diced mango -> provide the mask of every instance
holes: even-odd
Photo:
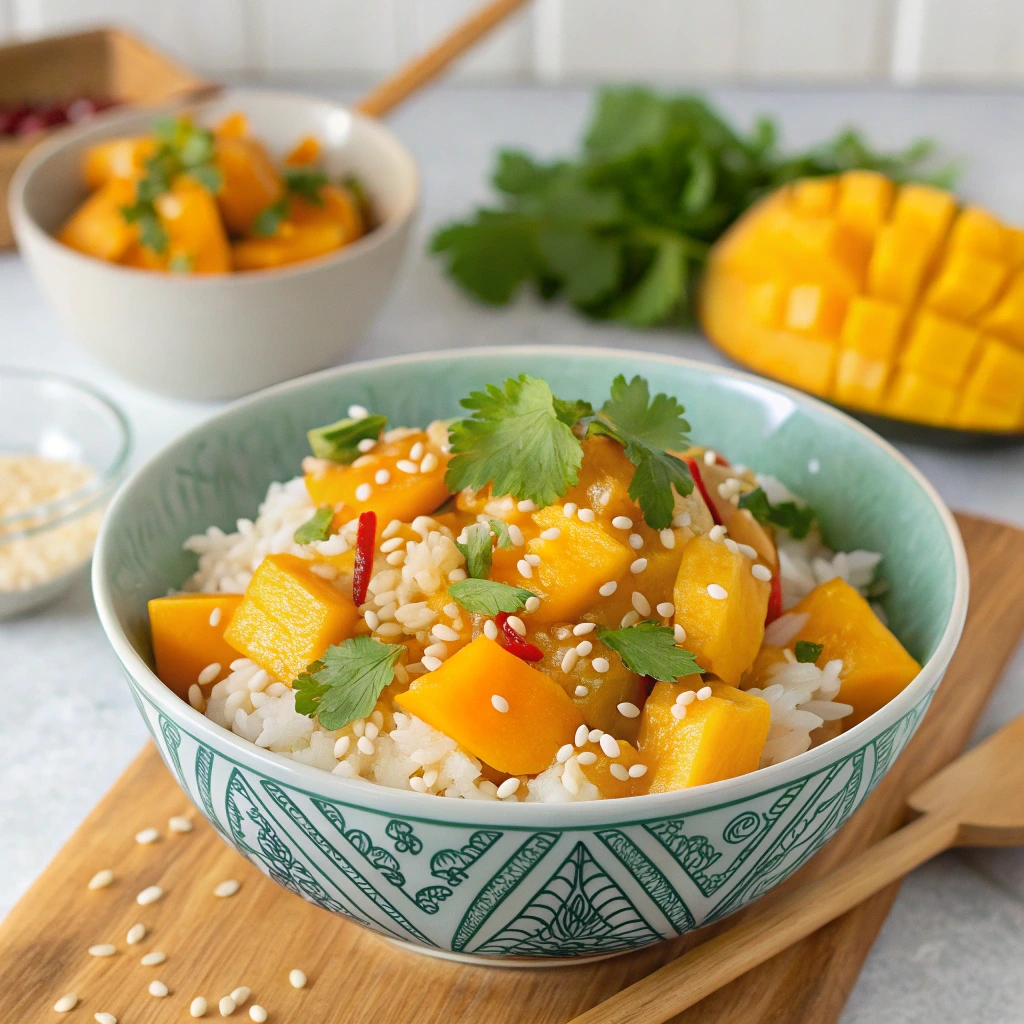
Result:
[[[1006,431],[1021,429],[1024,425],[1024,352],[994,339],[986,339],[977,367],[966,387],[956,417],[957,423],[966,427]]]
[[[616,738],[620,753],[614,758],[608,756],[598,743],[587,743],[577,749],[577,753],[593,753],[597,759],[591,764],[580,763],[581,772],[599,791],[604,799],[625,797],[647,792],[647,779],[643,776],[636,778],[627,775],[625,780],[612,772],[612,764],[620,766],[619,773],[626,772],[633,766],[644,762],[636,748],[624,739]]]
[[[956,388],[935,381],[911,370],[904,370],[898,373],[890,391],[885,411],[896,417],[936,425],[943,425],[949,422],[956,403],[957,393]]]
[[[896,224],[887,224],[879,231],[869,266],[867,289],[869,294],[905,306],[914,303],[932,256],[932,250],[919,244],[919,240],[913,229]]]
[[[744,554],[732,551],[706,536],[698,536],[691,539],[684,547],[674,590],[675,620],[686,632],[686,647],[693,652],[702,668],[713,673],[727,683],[736,684],[752,663],[762,643],[771,584],[753,577],[751,570],[754,563]]]
[[[295,555],[277,554],[265,557],[256,570],[223,636],[234,649],[254,661],[279,680],[290,683],[312,662],[320,658],[329,646],[341,643],[351,635],[359,615],[350,595],[344,594],[329,582],[312,571],[312,563]]]
[[[949,191],[928,185],[912,183],[900,187],[893,209],[892,216],[893,222],[917,237],[919,249],[932,256],[944,238],[956,213],[956,199]]]
[[[123,208],[135,202],[135,186],[133,181],[121,178],[112,178],[81,204],[64,225],[57,236],[62,243],[80,252],[106,261],[117,262],[138,238],[138,226],[127,222],[123,215]]]
[[[621,444],[609,437],[596,436],[582,440],[583,460],[580,468],[578,482],[567,491],[562,500],[564,504],[573,503],[582,508],[589,508],[594,511],[596,517],[608,520],[620,515],[637,520],[639,509],[627,492],[634,470]]]
[[[985,314],[980,321],[983,330],[1024,349],[1024,272],[1017,272],[1010,281],[1003,295],[990,311]]]
[[[330,223],[300,225],[286,221],[273,237],[244,239],[232,244],[232,261],[235,270],[268,270],[322,256],[341,248],[346,243],[346,234],[342,225]]]
[[[839,200],[836,212],[837,219],[866,237],[873,238],[886,219],[892,204],[895,191],[893,182],[880,173],[869,171],[851,171],[841,175]]]
[[[790,291],[786,306],[784,326],[792,330],[818,336],[830,337],[838,334],[846,309],[847,301],[845,296],[815,284],[798,284]]]
[[[963,378],[980,342],[980,336],[977,330],[929,312],[922,312],[910,329],[909,336],[900,360],[901,366],[922,376],[950,386],[958,385]]]
[[[238,657],[238,653],[224,638],[227,625],[242,600],[242,595],[222,593],[196,593],[153,599],[148,602],[150,625],[157,676],[182,699],[187,700],[189,688],[196,683],[203,670],[216,663],[221,669],[207,682],[212,683],[228,676],[230,663]]]
[[[944,264],[925,295],[924,304],[936,311],[949,317],[969,321],[990,305],[1007,279],[1010,269],[1008,264],[987,258],[966,250],[950,250]]]
[[[87,187],[93,191],[99,189],[112,179],[117,178],[131,180],[141,177],[145,170],[145,162],[156,150],[156,141],[150,136],[140,136],[114,139],[92,145],[87,149],[82,161],[82,176]]]
[[[646,792],[653,793],[672,791],[719,781],[748,773],[756,769],[767,738],[771,715],[769,704],[758,697],[717,681],[710,681],[712,695],[705,700],[694,700],[687,706],[685,715],[679,719],[671,712],[677,697],[683,690],[694,690],[704,685],[698,676],[677,683],[657,682],[643,709],[638,746],[641,759],[648,764],[648,771],[638,782],[646,782]]]
[[[914,679],[921,667],[881,621],[864,598],[842,578],[835,578],[817,587],[789,611],[796,615],[805,613],[810,617],[795,639],[822,644],[821,664],[833,659],[841,659],[844,665],[840,673],[841,688],[836,700],[852,705],[855,711],[843,722],[845,726],[856,724],[890,701]]]
[[[756,320],[766,327],[773,328],[782,327],[787,308],[789,293],[786,287],[778,281],[771,281],[765,283],[752,286],[749,292],[749,301],[752,314]]]
[[[291,166],[301,166],[315,163],[319,160],[321,153],[320,141],[314,136],[308,135],[299,140],[285,158],[285,164]]]
[[[222,184],[216,198],[225,224],[230,232],[237,235],[248,234],[256,217],[264,210],[278,201],[285,192],[282,179],[264,146],[255,139],[233,135],[219,134],[217,138],[216,165],[222,175]]]
[[[1006,227],[987,211],[977,207],[969,206],[964,208],[957,218],[950,233],[949,248],[953,250],[963,250],[1001,263],[1012,258],[1012,240]]]
[[[770,669],[775,665],[783,663],[787,660],[783,648],[768,644],[764,644],[759,651],[752,665],[743,676],[741,682],[741,688],[745,690],[756,687],[762,689],[769,685],[770,675]]]
[[[823,216],[832,212],[839,194],[839,181],[835,178],[821,178],[817,179],[806,179],[795,183],[792,192],[793,205],[802,216]]]
[[[425,432],[417,431],[397,441],[380,442],[353,465],[336,465],[304,475],[309,495],[318,506],[331,505],[337,510],[333,525],[338,528],[367,510],[376,512],[381,531],[394,519],[409,523],[419,515],[429,515],[447,500],[449,493],[444,481],[448,458],[430,439]],[[376,474],[385,469],[389,475],[386,483],[376,483]],[[423,449],[417,462],[408,458],[417,444]],[[362,487],[369,487],[369,496],[362,497]],[[416,472],[408,472],[415,465]]]
[[[572,742],[576,730],[584,719],[559,684],[483,635],[446,660],[439,669],[417,678],[406,692],[396,698],[397,705],[449,736],[489,766],[511,775],[537,774],[551,765],[560,746]]]
[[[180,175],[174,182],[170,191],[157,197],[155,204],[162,224],[166,230],[168,265],[173,270],[198,274],[213,274],[226,273],[231,270],[231,252],[218,211],[216,200],[207,189],[186,175]]]
[[[857,296],[851,303],[843,325],[836,373],[835,394],[838,401],[857,406],[873,407],[880,401],[898,345],[903,322],[903,313],[899,307],[889,302],[865,296]]]
[[[220,138],[247,138],[250,134],[250,125],[247,116],[239,110],[226,116],[215,128],[215,134]]]
[[[311,203],[301,196],[292,197],[289,207],[289,216],[292,223],[299,226],[314,225],[340,228],[343,246],[361,237],[364,231],[362,220],[357,204],[345,190],[337,186],[328,184],[323,186],[319,192],[321,201],[319,205]]]

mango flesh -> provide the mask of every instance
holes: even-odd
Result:
[[[134,203],[135,185],[131,179],[112,178],[82,203],[63,226],[57,236],[60,242],[84,254],[108,261],[117,262],[139,238],[138,225],[126,223],[121,209]]]
[[[896,185],[877,173],[856,170],[833,178],[801,181],[777,191],[742,217],[713,248],[700,294],[700,320],[709,337],[732,357],[757,371],[856,409],[938,426],[1012,432],[1024,430],[1024,237],[978,207],[959,207],[951,193],[924,185]]]
[[[230,663],[238,657],[238,652],[224,638],[227,626],[242,599],[242,595],[221,593],[197,593],[159,598],[148,601],[148,608],[157,677],[181,698],[187,700],[190,686],[198,682],[198,675],[211,664],[218,663],[221,669],[209,684],[228,676]],[[211,624],[211,615],[216,621]]]
[[[638,744],[641,759],[648,765],[648,772],[637,782],[644,783],[644,792],[657,793],[693,787],[742,775],[756,770],[767,738],[771,715],[769,704],[760,698],[717,681],[709,682],[712,695],[705,700],[694,700],[687,706],[685,715],[679,719],[671,711],[679,694],[685,690],[696,690],[705,685],[699,677],[691,677],[679,683],[657,682],[643,709]]]
[[[351,636],[359,615],[351,598],[313,571],[311,562],[289,553],[266,556],[256,570],[224,634],[224,638],[236,651],[255,662],[278,680],[289,683],[323,655],[328,647],[339,643]]]
[[[762,644],[770,587],[769,583],[755,578],[752,574],[753,561],[744,554],[730,551],[723,543],[714,541],[707,536],[698,536],[688,541],[683,550],[674,591],[675,622],[684,628],[686,635],[685,647],[693,652],[702,668],[714,674],[727,683],[735,685],[753,662]],[[724,597],[712,597],[712,590],[719,595],[724,591]]]
[[[112,179],[134,180],[142,176],[145,170],[145,162],[156,150],[156,142],[150,135],[114,139],[95,144],[87,149],[82,162],[82,175],[87,187],[93,191],[99,189]]]
[[[222,175],[222,183],[216,197],[223,220],[229,232],[236,235],[248,235],[256,217],[264,210],[278,201],[284,195],[284,186],[281,176],[263,145],[256,139],[217,132],[215,165]]]
[[[158,214],[167,234],[168,265],[173,269],[177,258],[183,261],[182,268],[197,274],[213,274],[226,273],[231,270],[231,252],[218,211],[216,200],[206,188],[184,174],[175,180],[170,191],[158,197],[155,203]]]
[[[452,738],[486,764],[508,775],[537,774],[551,765],[560,746],[572,742],[576,730],[583,720],[579,712],[559,684],[483,635],[446,660],[438,669],[416,679],[407,691],[396,698],[397,705]],[[507,701],[507,710],[498,710],[501,700]]]
[[[624,740],[618,739],[619,754],[613,758],[608,756],[598,743],[589,742],[578,748],[577,753],[591,752],[597,757],[593,764],[580,764],[580,770],[587,779],[597,787],[603,799],[618,798],[636,795],[647,791],[647,777],[621,779],[612,773],[611,768],[613,764],[618,764],[628,772],[630,767],[644,762],[638,750],[630,743]]]

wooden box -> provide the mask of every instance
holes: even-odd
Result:
[[[74,34],[47,37],[0,47],[0,105],[7,106],[26,101],[58,102],[81,96],[109,97],[122,104],[141,105],[158,105],[180,97],[194,96],[213,90],[214,86],[124,31],[114,28],[101,28]],[[20,136],[0,136],[0,247],[11,247],[13,240],[7,206],[7,193],[10,180],[19,161],[31,148],[62,128]]]

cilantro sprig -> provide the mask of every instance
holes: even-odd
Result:
[[[802,640],[798,640],[795,645],[794,652],[797,663],[815,663],[823,652],[823,644]]]
[[[287,218],[289,211],[289,196],[298,196],[315,206],[324,206],[321,190],[328,182],[328,176],[321,170],[307,167],[286,167],[282,173],[284,192],[280,199],[269,205],[259,212],[253,221],[252,230],[253,234],[259,237],[271,237],[277,234],[281,224]]]
[[[296,543],[305,544],[326,540],[329,535],[334,513],[334,509],[329,505],[325,505],[317,509],[310,519],[296,529],[293,536]]]
[[[810,507],[797,505],[793,500],[772,504],[762,488],[758,487],[740,497],[739,507],[749,510],[759,523],[772,525],[788,531],[795,540],[806,538],[817,517]]]
[[[340,645],[330,646],[321,659],[311,664],[294,680],[292,687],[295,692],[295,708],[299,713],[318,720],[325,729],[332,730],[341,728],[353,721],[370,715],[379,696],[394,677],[394,666],[405,649],[402,645],[386,644],[370,637],[349,638]]]
[[[681,677],[704,672],[693,653],[675,645],[673,628],[662,625],[655,620],[644,620],[632,626],[616,629],[599,628],[597,634],[599,640],[618,654],[627,668],[638,674],[665,681],[674,681]]]
[[[520,610],[525,606],[527,600],[534,595],[531,591],[490,580],[470,578],[451,584],[448,589],[449,596],[463,608],[469,612],[492,616],[503,612],[511,614]]]
[[[307,438],[314,456],[339,463],[350,464],[359,456],[359,441],[378,438],[388,422],[385,415],[370,415],[359,419],[345,418],[322,427],[312,429],[307,432]]]
[[[466,539],[464,543],[456,539],[456,546],[466,559],[466,570],[471,578],[486,579],[489,574],[492,560],[492,534],[488,525],[477,523],[466,527],[464,533]]]

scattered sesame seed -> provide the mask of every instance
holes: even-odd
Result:
[[[220,607],[216,607],[211,611],[208,622],[211,627],[216,627],[221,620],[222,614],[222,610]]]
[[[137,944],[143,940],[147,934],[147,930],[145,925],[141,923],[137,923],[130,928],[126,936],[126,943],[130,945]]]
[[[531,499],[525,499],[517,502],[517,510],[526,514],[537,510],[537,505]]]
[[[713,450],[709,449],[703,454],[703,463],[708,466],[715,466],[717,459],[716,453]]]
[[[716,583],[713,583],[708,585],[706,589],[709,596],[716,600],[725,600],[728,596],[728,592],[720,585]]]
[[[524,556],[524,560],[528,562],[531,566],[536,567],[541,564],[541,559],[539,555],[531,553]]]
[[[289,972],[288,980],[292,987],[299,989],[304,987],[307,983],[307,976],[302,970],[294,969]]]
[[[435,784],[438,778],[438,771],[435,769],[425,771],[423,778],[424,784],[429,788]]]
[[[438,640],[450,642],[455,642],[459,640],[459,634],[449,626],[439,623],[435,623],[431,629],[431,631]]]
[[[572,633],[577,636],[585,635],[593,631],[596,627],[596,623],[588,622],[584,622],[576,625],[572,628]]]
[[[739,545],[735,541],[730,538],[726,538],[724,541],[724,544],[727,550],[734,554],[739,553]]]
[[[706,700],[712,696],[712,690],[710,686],[705,685],[696,691],[696,698],[698,701],[702,701]]]
[[[107,943],[90,946],[88,952],[91,956],[103,958],[113,956],[117,952],[116,947],[112,944]]]
[[[425,447],[422,441],[416,441],[409,450],[409,458],[413,460],[418,461],[424,457]]]
[[[498,635],[498,628],[493,620],[487,619],[484,624],[483,629],[484,635],[491,640],[496,640]]]
[[[351,764],[345,761],[341,761],[332,771],[332,774],[337,774],[342,777],[349,778],[356,774],[355,770]]]
[[[593,645],[591,641],[587,640],[582,640],[577,644],[575,649],[577,653],[581,658],[590,655],[593,649]]]
[[[497,788],[496,795],[499,799],[503,799],[516,793],[520,786],[520,779],[513,776],[503,781]]]
[[[459,606],[454,601],[446,603],[443,608],[444,614],[453,619],[457,618],[459,615]]]
[[[167,985],[163,982],[159,980],[153,980],[148,987],[149,994],[155,997],[160,998],[166,997],[169,993]]]
[[[811,458],[808,463],[808,471],[812,474],[818,474],[821,469],[820,461],[816,458]]]
[[[677,719],[681,719],[685,717],[687,713],[687,709],[685,705],[676,703],[672,705],[671,710],[672,715]]]
[[[681,512],[672,519],[672,527],[679,528],[688,527],[691,522],[691,517],[689,513],[685,512]]]
[[[520,559],[517,563],[517,570],[519,571],[520,575],[527,579],[532,578],[533,574],[532,565],[524,559]]]
[[[561,669],[563,673],[569,673],[575,668],[579,660],[579,654],[575,648],[570,648],[564,653],[561,663]]]
[[[407,474],[415,474],[419,472],[419,467],[416,462],[411,461],[408,459],[400,459],[395,464],[397,469]]]
[[[539,609],[541,602],[539,597],[535,596],[532,596],[527,599],[524,606],[524,610],[529,613],[535,612]]]
[[[198,996],[192,1000],[189,1008],[190,1016],[194,1018],[201,1018],[206,1014],[208,1007],[207,1001],[203,996]]]
[[[602,730],[595,728],[590,730],[588,737],[590,742],[595,743],[599,742],[601,738],[604,734]]]
[[[667,602],[661,602],[655,607],[660,617],[670,617],[675,613],[674,603],[665,601]]]
[[[556,753],[556,762],[563,763],[567,761],[574,753],[574,745],[571,743],[566,743],[560,747]]]
[[[348,409],[348,416],[352,419],[362,419],[368,417],[369,414],[366,408],[357,404],[351,404]]]
[[[589,695],[589,687],[582,684],[580,684],[575,687],[574,693],[575,697],[584,698]]]
[[[620,781],[628,781],[629,778],[628,769],[624,766],[618,763],[613,763],[609,766],[609,770],[613,777]]]
[[[400,549],[390,552],[386,557],[386,562],[392,566],[397,566],[403,564],[406,558],[406,552]],[[449,577],[451,579],[451,573]]]
[[[758,563],[755,563],[751,568],[751,574],[757,579],[761,581],[767,582],[772,579],[772,574],[768,567]]]
[[[635,610],[641,617],[645,617],[651,615],[651,607],[649,602],[645,596],[639,591],[634,591],[631,596],[631,602]]]
[[[56,1001],[53,1008],[57,1013],[65,1013],[74,1009],[78,1002],[78,996],[73,993],[68,993]]]
[[[152,951],[141,957],[140,962],[143,966],[155,966],[164,963],[167,958],[165,953],[158,951]]]
[[[375,628],[376,633],[381,636],[398,636],[404,631],[400,624],[393,622],[384,622]]]
[[[221,665],[218,661],[205,666],[199,674],[197,681],[200,685],[205,685],[214,681],[221,670]]]
[[[357,444],[358,451],[364,454],[370,452],[377,444],[377,439],[372,438],[361,439]]]
[[[428,452],[422,459],[419,467],[421,473],[429,473],[436,469],[438,465],[437,455],[432,452]]]
[[[672,529],[667,528],[659,531],[659,538],[663,546],[667,549],[674,549],[675,545],[675,535]]]
[[[230,1016],[236,1008],[236,1004],[230,995],[221,998],[218,1005],[220,1014],[223,1017]]]
[[[355,491],[355,497],[357,501],[363,502],[369,499],[372,493],[372,488],[370,484],[364,482],[357,487]]]
[[[508,701],[502,696],[498,694],[493,694],[490,701],[493,708],[500,713],[507,713],[509,709]]]
[[[710,540],[717,542],[721,542],[724,540],[726,531],[724,526],[720,524],[716,524],[711,529],[708,535]]]
[[[633,561],[630,567],[631,573],[638,574],[642,572],[647,568],[648,562],[646,558],[641,557]]]
[[[619,529],[628,530],[632,529],[633,523],[631,519],[625,516],[620,516],[613,517],[612,522],[612,526]]]
[[[87,888],[91,890],[96,890],[105,888],[113,882],[115,877],[113,871],[109,869],[103,869],[95,874],[88,883]]]
[[[643,546],[643,537],[639,534],[633,533],[628,537],[628,542],[631,548],[635,550],[640,550]]]
[[[442,660],[447,657],[448,649],[444,642],[438,642],[429,645],[423,650],[424,655]]]
[[[682,625],[676,623],[673,627],[674,640],[676,644],[685,642],[686,638],[686,632]]]
[[[188,817],[182,816],[172,816],[168,821],[168,827],[171,832],[178,833],[188,833],[193,831],[193,822]]]
[[[213,891],[213,894],[219,897],[224,898],[230,897],[236,894],[240,890],[241,886],[237,880],[229,879],[219,883]]]
[[[401,521],[397,519],[392,519],[382,532],[382,539],[388,539],[393,537],[400,532],[402,525]]]
[[[159,885],[151,885],[140,892],[136,898],[136,902],[140,905],[147,905],[155,902],[164,896],[164,891]]]
[[[367,626],[371,631],[376,630],[380,623],[379,615],[371,609],[368,609],[364,614],[364,619]]]
[[[364,755],[371,756],[375,753],[375,746],[372,740],[365,735],[358,738],[356,746],[358,751]]]
[[[188,699],[191,706],[198,711],[205,711],[205,703],[202,691],[198,684],[193,683],[189,688],[188,693]]]
[[[107,1012],[97,1012],[94,1016],[94,1021],[98,1024],[117,1024],[117,1019],[114,1015]]]
[[[550,528],[546,529],[539,534],[540,538],[547,541],[557,540],[561,535],[561,530],[555,526]]]
[[[622,702],[617,705],[618,712],[624,717],[632,719],[638,717],[640,714],[640,709],[634,704],[630,702]]]
[[[608,733],[602,733],[599,742],[602,750],[609,758],[615,758],[619,756],[620,750],[618,742]]]
[[[567,773],[563,773],[561,780],[563,787],[571,794],[575,796],[579,791],[579,786],[575,778],[571,775]]]
[[[617,586],[617,581],[610,581],[603,584],[599,589],[599,593],[601,596],[608,597],[615,593]]]
[[[422,658],[422,663],[428,672],[433,672],[440,668],[443,663],[441,659],[434,656],[424,654]]]
[[[515,547],[522,546],[525,542],[524,536],[519,526],[515,524],[509,524],[508,529],[509,537]]]
[[[638,778],[643,776],[648,770],[647,765],[640,763],[636,763],[629,767],[628,773],[631,778]]]
[[[598,500],[600,505],[603,507],[607,507],[608,504],[610,504],[611,496],[611,492],[607,490],[602,491]]]
[[[377,470],[374,476],[374,482],[379,485],[386,485],[390,480],[391,475],[389,470],[383,468],[378,470]]]
[[[574,742],[575,746],[580,747],[584,746],[588,742],[589,730],[585,724],[581,724],[577,729],[574,738]]]
[[[506,620],[507,624],[521,636],[526,636],[526,628],[521,618],[515,615],[509,615]]]
[[[158,841],[162,837],[156,828],[147,828],[135,834],[135,841],[141,845],[149,845]]]
[[[259,1004],[253,1004],[250,1008],[249,1013],[250,1019],[258,1024],[264,1024],[268,1018],[268,1013],[266,1009]]]
[[[428,790],[426,784],[422,778],[414,776],[409,779],[410,788],[414,791],[420,793],[424,793]]]
[[[238,1006],[243,1005],[249,998],[251,994],[251,989],[246,986],[240,986],[230,993],[230,996]]]
[[[592,509],[584,508],[577,509],[577,517],[581,522],[590,523],[595,520],[595,513]]]
[[[449,572],[448,577],[449,582],[458,582],[466,579],[468,576],[467,572],[462,568],[458,568]]]
[[[601,657],[597,657],[592,659],[591,665],[594,671],[600,674],[606,673],[610,667],[610,662],[605,658]]]
[[[577,755],[577,760],[580,765],[590,765],[596,763],[597,759],[597,754],[592,751],[584,751]]]
[[[740,543],[738,547],[739,552],[751,559],[756,559],[758,555],[757,551],[751,546],[746,544]]]

